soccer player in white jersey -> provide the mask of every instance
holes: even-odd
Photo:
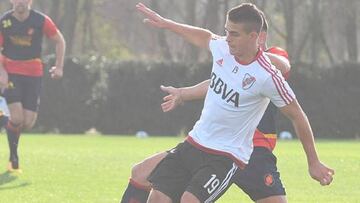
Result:
[[[197,46],[210,49],[212,53],[214,62],[210,86],[205,99],[204,108],[201,116],[185,142],[178,145],[157,167],[151,175],[149,179],[154,187],[147,202],[167,202],[176,201],[181,195],[181,202],[210,202],[217,198],[227,187],[232,174],[237,170],[233,163],[242,168],[247,164],[252,150],[252,138],[256,127],[270,100],[293,122],[296,131],[303,145],[308,161],[310,175],[324,185],[329,184],[332,180],[333,170],[327,167],[319,161],[315,148],[312,132],[306,116],[296,100],[292,91],[281,75],[270,63],[268,58],[262,51],[258,49],[257,42],[262,23],[261,17],[256,7],[250,4],[243,4],[230,10],[225,27],[227,31],[226,39],[215,37],[210,31],[181,24],[163,18],[141,4],[137,4],[138,9],[149,17],[144,21],[155,26],[168,29],[179,34]]]
[[[276,143],[276,137],[275,116],[277,108],[273,105],[269,104],[254,136],[254,150],[250,158],[249,164],[244,170],[238,171],[235,175],[234,182],[253,200],[259,202],[270,202],[267,200],[281,199],[285,199],[285,190],[279,177],[276,165],[275,157],[272,153]],[[132,167],[129,183],[121,199],[121,203],[146,203],[151,187],[147,179],[152,171],[161,160],[166,156],[168,152],[160,152],[138,163]],[[191,87],[182,88],[164,87],[161,89],[170,95],[165,96],[163,104],[161,105],[164,112],[170,111],[174,109],[183,102],[198,99],[204,99],[210,83],[210,79]],[[266,44],[268,24],[264,14],[262,12],[263,26],[259,38],[259,47],[272,55],[268,55],[272,63],[281,71],[283,75],[289,75],[290,65],[287,52],[279,47],[274,47],[268,48]]]

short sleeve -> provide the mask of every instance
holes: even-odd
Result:
[[[266,52],[267,52],[281,56],[286,57],[284,58],[289,59],[289,56],[287,51],[279,47],[273,46],[275,47],[272,47],[266,50]]]
[[[45,19],[43,27],[43,32],[46,36],[50,38],[51,37],[57,34],[57,30],[58,30],[54,22],[47,16],[45,16]]]
[[[217,48],[218,50],[219,39],[214,37],[212,37],[209,43],[209,46],[211,53],[216,52]]]
[[[226,42],[224,37],[220,36],[218,36],[214,35],[211,39],[209,43],[210,52],[211,52],[213,57],[216,58],[225,55],[228,51],[228,47],[227,42]]]
[[[285,50],[279,47],[273,46],[275,47],[272,47],[266,50],[266,52],[267,52],[280,56],[285,57],[289,62],[290,64],[288,52]],[[289,71],[285,73],[283,73],[284,78],[287,79],[290,77],[290,71]]]
[[[282,107],[287,105],[294,101],[296,97],[293,91],[290,87],[289,85],[282,76],[280,72],[281,71],[275,70],[277,69],[272,69],[271,72],[271,76],[269,76],[266,80],[263,85],[262,92],[261,91],[262,94],[270,99],[272,103],[278,107]]]

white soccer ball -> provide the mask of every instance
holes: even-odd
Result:
[[[147,132],[145,131],[140,131],[136,132],[136,137],[139,138],[147,138],[149,136]]]
[[[280,139],[290,139],[288,140],[293,139],[293,136],[290,132],[286,131],[282,131],[279,135]]]

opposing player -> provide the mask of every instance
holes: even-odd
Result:
[[[150,189],[150,184],[147,180],[148,176],[158,163],[166,156],[167,152],[163,152],[154,155],[137,164],[133,167],[129,184],[122,198],[121,202],[124,203],[134,202],[145,203],[147,199]],[[274,117],[277,109],[271,102],[266,110],[255,134],[254,141],[254,151],[263,152],[258,155],[260,157],[266,157],[275,146],[276,138],[275,121]],[[162,106],[163,111],[166,112],[173,110],[180,104],[186,101],[197,99],[203,99],[206,95],[210,81],[208,80],[194,86],[185,88],[162,87],[162,90],[170,94],[165,97]],[[259,45],[261,49],[276,55],[277,59],[274,55],[269,56],[272,63],[285,75],[289,75],[290,67],[287,52],[279,47],[271,47],[269,50],[266,45],[268,24],[265,17],[262,13],[264,23],[259,38]],[[262,200],[264,200],[265,196],[283,195],[285,193],[280,181],[276,180],[277,184],[267,188],[267,190],[274,190],[275,187],[282,192],[264,194]],[[266,169],[265,173],[257,175],[261,176],[276,173],[276,168]],[[268,165],[274,166],[271,160],[265,159],[263,164],[270,162]],[[235,183],[242,180],[244,176],[240,176],[240,178],[235,178]],[[252,159],[256,158],[257,153],[255,153],[250,159],[250,163],[252,163]],[[257,168],[262,167],[262,163],[256,162]],[[258,200],[254,195],[248,194],[254,200]],[[252,172],[251,168],[247,167],[243,170],[245,171],[249,170]],[[265,185],[262,180],[258,187]],[[265,148],[264,150],[258,149],[259,148]],[[237,176],[240,173],[236,173]]]
[[[17,150],[21,132],[25,129],[31,129],[35,123],[37,118],[37,113],[40,100],[41,81],[43,73],[43,67],[41,59],[42,43],[44,35],[56,43],[56,65],[50,69],[52,79],[60,79],[63,75],[63,68],[65,49],[65,42],[63,36],[49,17],[35,10],[31,9],[32,0],[10,0],[14,8],[6,13],[0,18],[0,47],[2,51],[0,56],[2,60],[0,67],[5,69],[8,75],[8,84],[4,94],[8,104],[10,112],[10,119],[6,126],[10,150],[10,154],[8,168],[9,171],[21,171],[19,167],[19,159]]]

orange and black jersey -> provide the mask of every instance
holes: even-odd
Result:
[[[263,116],[258,125],[253,138],[253,145],[257,147],[264,147],[270,150],[271,151],[275,148],[277,139],[275,117],[277,112],[277,108],[273,103],[269,103],[269,104]],[[265,51],[276,55],[282,56],[288,59],[289,57],[287,52],[283,49],[279,47],[272,47],[268,49]],[[284,78],[288,80],[289,74],[289,72],[283,74]]]
[[[51,37],[57,34],[57,28],[51,19],[46,15],[34,10],[30,10],[30,16],[24,21],[20,21],[13,16],[13,12],[12,10],[5,13],[0,20],[0,47],[2,47],[3,63],[7,72],[10,73],[31,76],[40,76],[43,74],[41,58],[43,36]]]

